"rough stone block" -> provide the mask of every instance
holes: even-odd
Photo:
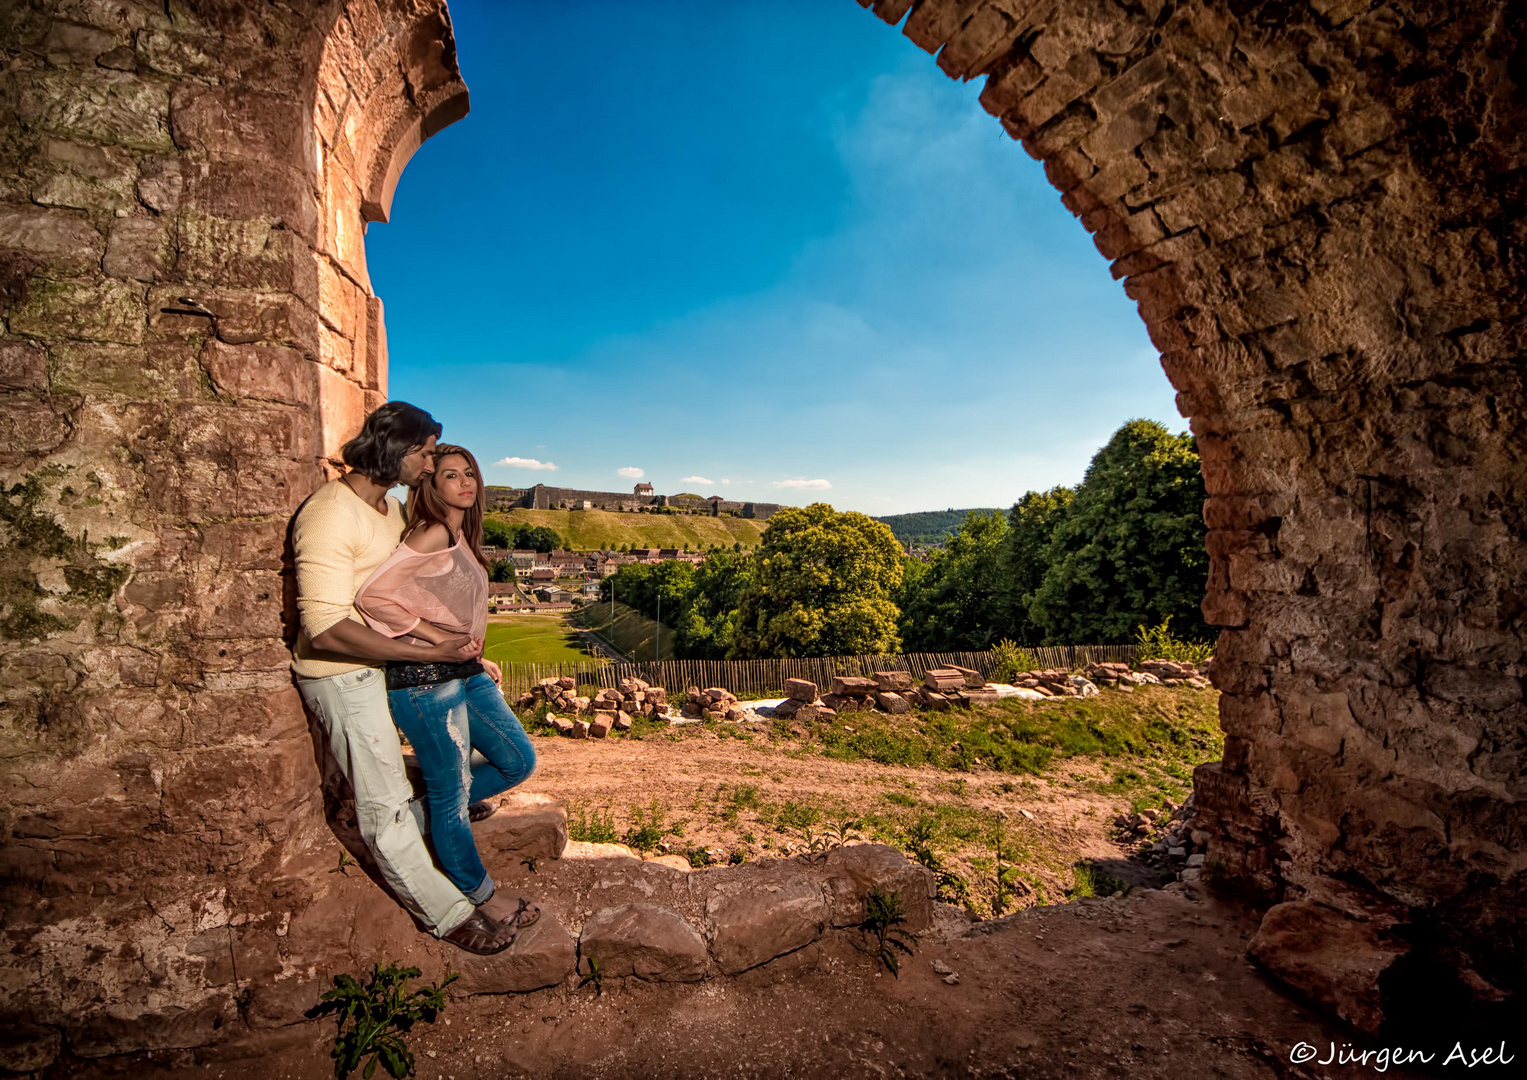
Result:
[[[874,887],[888,895],[894,893],[899,896],[907,919],[906,929],[916,932],[930,925],[932,918],[932,898],[936,890],[932,874],[929,870],[908,860],[898,851],[880,844],[857,844],[831,849],[822,865],[831,911],[831,924],[836,927],[856,926],[866,918],[866,897]]]
[[[765,878],[720,884],[706,901],[707,935],[719,971],[734,975],[815,941],[823,932],[830,914],[821,886],[815,879],[779,873],[772,880]]]
[[[168,229],[162,219],[147,216],[122,218],[113,223],[102,267],[109,276],[143,281],[158,281],[166,276],[174,254],[170,246]]]
[[[452,996],[483,994],[521,993],[558,985],[574,972],[577,958],[575,940],[549,913],[544,912],[535,924],[520,931],[509,949],[496,955],[479,957],[455,949],[449,953],[448,962],[452,970],[459,971],[462,976],[447,989]]]
[[[634,976],[648,981],[681,982],[696,981],[704,977],[707,960],[706,944],[701,935],[677,912],[654,905],[636,903],[598,911],[585,922],[579,940],[579,956],[596,960],[603,975]]]
[[[95,68],[30,72],[17,86],[18,114],[27,125],[64,136],[76,136],[92,142],[140,150],[174,152],[175,148],[168,129],[169,97],[167,84],[133,74]]]
[[[219,393],[247,399],[269,401],[296,406],[311,406],[317,395],[313,366],[298,350],[280,346],[230,345],[211,339],[201,351],[200,363]]]
[[[560,858],[568,842],[565,806],[561,801],[533,793],[514,793],[503,797],[495,814],[473,825],[472,832],[485,860],[497,864],[510,863],[522,858]]]
[[[577,739],[585,739],[589,737],[591,725],[588,721],[582,720],[574,720],[572,726],[571,737]]]
[[[39,343],[11,340],[0,342],[0,391],[37,390],[45,389],[48,385],[47,364],[47,354]]]
[[[816,684],[807,680],[791,678],[785,681],[784,688],[785,694],[788,698],[808,704],[815,701],[818,695],[818,688]]]
[[[834,676],[831,681],[830,692],[834,695],[849,697],[864,697],[873,693],[877,688],[877,684],[874,679],[844,676]]]
[[[113,281],[100,282],[40,280],[32,283],[26,300],[11,312],[10,323],[12,333],[52,340],[68,339],[129,344],[139,344],[144,338],[146,313],[143,288],[133,283]]]
[[[874,680],[879,691],[899,693],[913,689],[913,680],[910,672],[901,671],[874,672]]]
[[[0,208],[0,250],[24,251],[45,266],[64,271],[83,271],[99,263],[104,245],[100,233],[83,217],[65,210],[46,209],[39,207],[13,208]]]
[[[606,713],[596,713],[594,719],[589,726],[589,735],[593,738],[605,738],[614,727],[616,722],[614,714]]]
[[[1390,914],[1364,918],[1338,911],[1309,899],[1278,904],[1267,912],[1248,949],[1248,955],[1274,977],[1366,1034],[1375,1035],[1383,1021],[1382,980],[1386,972],[1410,952],[1411,946],[1394,932],[1399,920]]]
[[[883,692],[875,694],[875,700],[878,707],[885,712],[893,714],[902,714],[910,711],[910,706],[907,700],[898,693],[890,692]]]

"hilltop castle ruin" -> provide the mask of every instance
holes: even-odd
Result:
[[[779,504],[723,500],[720,496],[704,497],[686,494],[672,495],[654,495],[651,483],[638,483],[631,494],[561,488],[538,484],[526,489],[496,486],[486,487],[486,498],[489,510],[503,511],[518,508],[542,510],[583,510],[594,509],[618,512],[634,512],[659,507],[671,507],[716,517],[727,515],[760,520],[768,519],[781,508]]]

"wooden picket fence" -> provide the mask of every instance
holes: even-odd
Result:
[[[785,679],[804,678],[825,688],[834,675],[869,676],[875,671],[904,670],[920,681],[928,669],[952,665],[976,669],[990,679],[994,664],[993,653],[983,651],[849,656],[732,661],[726,660],[603,661],[591,658],[587,661],[548,663],[514,662],[502,664],[505,692],[521,693],[548,677],[573,676],[582,687],[613,688],[622,678],[635,677],[677,693],[690,686],[721,686],[744,698],[782,697]],[[1027,648],[1041,667],[1075,669],[1096,662],[1132,662],[1138,655],[1137,645],[1090,646],[1040,646]]]

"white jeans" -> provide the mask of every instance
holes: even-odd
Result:
[[[354,791],[359,829],[384,878],[404,907],[421,919],[437,937],[453,931],[475,911],[474,904],[436,868],[425,845],[415,813],[410,806],[413,794],[404,770],[400,741],[390,714],[382,669],[370,667],[323,678],[295,677],[301,695],[326,732],[331,752]]]

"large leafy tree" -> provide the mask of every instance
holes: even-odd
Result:
[[[1002,553],[1004,598],[1003,608],[1006,624],[1005,636],[1024,644],[1038,644],[1045,636],[1045,630],[1030,618],[1029,608],[1049,568],[1049,545],[1075,494],[1075,489],[1059,486],[1043,492],[1028,492],[1010,509]]]
[[[1044,555],[1049,565],[1027,609],[1032,620],[1044,629],[1047,641],[1061,643],[1122,643],[1130,640],[1139,625],[1156,625],[1169,617],[1175,634],[1204,641],[1210,636],[1199,609],[1207,573],[1202,508],[1205,496],[1194,440],[1188,434],[1174,435],[1156,421],[1133,420],[1121,427],[1094,457],[1070,505],[1056,525]]]
[[[1008,590],[1003,558],[1009,531],[1008,521],[998,512],[971,512],[942,549],[934,552],[927,561],[925,571],[902,585],[900,630],[906,649],[919,651],[983,650],[1009,634],[1007,611]]]
[[[804,508],[784,508],[772,516],[759,544],[750,582],[742,593],[730,653],[733,658],[820,656],[891,652],[900,649],[894,598],[903,576],[903,551],[888,526],[860,513],[838,512],[828,504],[817,503]]]

